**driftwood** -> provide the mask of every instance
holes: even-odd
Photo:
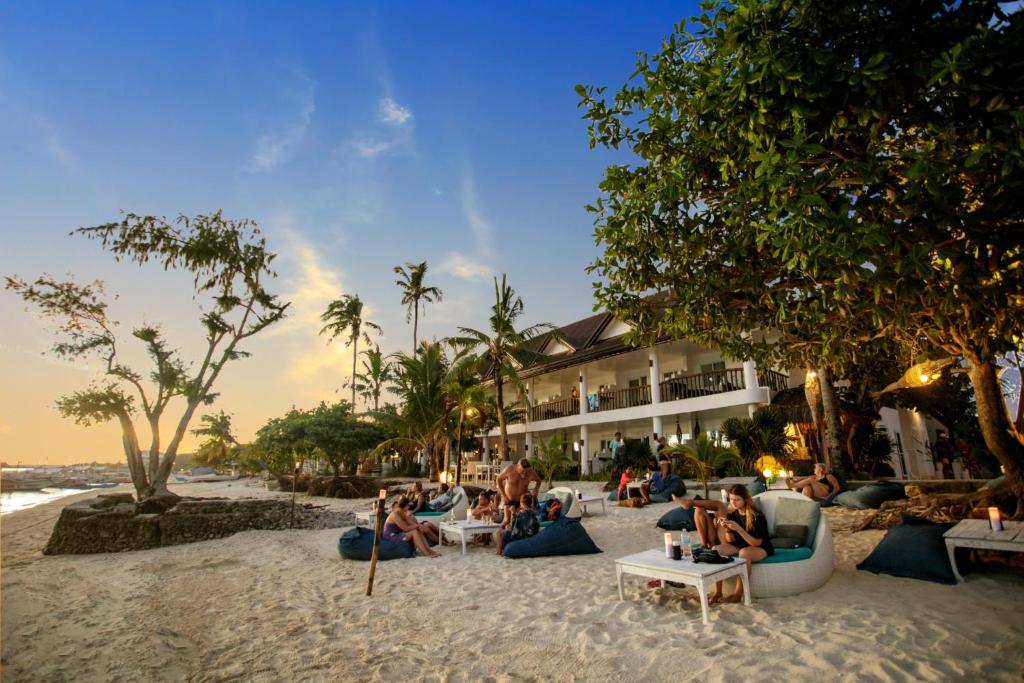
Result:
[[[904,514],[937,523],[955,523],[968,518],[987,519],[987,507],[996,506],[1005,510],[1013,510],[1016,506],[1016,499],[1006,486],[989,489],[980,489],[963,493],[931,493],[927,484],[917,484],[904,487],[908,499],[884,502],[878,511],[864,520],[864,528],[879,529],[885,530],[899,525]]]

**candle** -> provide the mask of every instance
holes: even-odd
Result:
[[[992,507],[988,507],[988,511],[991,529],[995,531],[1003,531],[1003,525],[1001,519],[1000,509],[994,506]]]
[[[667,558],[671,559],[673,554],[673,544],[672,533],[667,532],[664,534],[665,552]]]
[[[721,500],[724,504],[728,502],[728,491],[724,488],[720,490],[720,494]]]
[[[387,495],[387,489],[380,489],[379,492],[379,499],[384,500],[386,499]]]

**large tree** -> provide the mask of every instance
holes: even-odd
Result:
[[[546,356],[537,350],[539,345],[536,340],[542,334],[557,336],[557,329],[551,323],[540,323],[517,331],[516,326],[525,309],[523,301],[507,283],[504,273],[501,282],[494,278],[495,302],[492,306],[488,330],[482,331],[470,328],[460,328],[460,335],[450,340],[459,346],[477,351],[477,372],[484,379],[494,383],[497,414],[500,433],[499,452],[502,460],[508,458],[507,421],[505,411],[505,385],[510,383],[524,394],[524,388],[518,374],[518,369],[543,360]]]
[[[192,276],[194,297],[201,306],[200,320],[205,331],[205,351],[195,366],[187,363],[174,348],[168,345],[159,326],[144,324],[134,328],[131,335],[141,343],[152,363],[148,374],[130,367],[122,358],[123,338],[117,335],[117,322],[109,318],[103,283],[82,284],[45,275],[30,283],[15,276],[6,278],[6,286],[57,324],[61,338],[53,348],[58,356],[77,359],[100,357],[105,379],[57,400],[60,413],[84,425],[118,419],[129,469],[139,500],[168,492],[166,486],[178,449],[196,409],[215,400],[213,385],[228,362],[247,356],[240,344],[283,318],[287,306],[264,287],[275,274],[270,267],[275,255],[268,250],[256,224],[249,219],[225,219],[219,211],[209,215],[181,216],[170,222],[161,217],[125,214],[122,221],[77,229],[71,234],[97,240],[118,259],[142,265],[152,262],[166,270],[182,270]],[[161,441],[160,421],[172,400],[185,400],[168,444]],[[133,417],[140,411],[150,429],[148,463],[144,461]]]
[[[351,399],[351,405],[355,406],[356,399],[358,344],[361,336],[368,345],[371,341],[364,329],[371,329],[381,334],[380,326],[363,318],[363,312],[364,304],[358,295],[344,295],[330,303],[320,319],[325,323],[319,334],[328,334],[328,342],[332,341],[339,336],[347,334],[348,342],[352,345],[353,353],[352,376],[350,382],[352,394]]]
[[[1024,92],[1019,55],[1024,36],[1023,13],[1005,15],[995,0],[831,3],[808,0],[706,2],[705,13],[667,38],[659,55],[640,57],[634,80],[607,102],[602,89],[580,88],[593,145],[629,148],[640,157],[639,165],[609,167],[595,206],[597,237],[606,250],[596,264],[599,300],[614,312],[639,323],[638,337],[667,333],[721,346],[733,355],[780,363],[800,360],[835,371],[856,360],[865,342],[889,339],[922,352],[939,352],[964,359],[974,389],[981,431],[1018,496],[1024,496],[1024,438],[1009,420],[996,377],[996,361],[1019,340],[1024,316]],[[651,301],[645,293],[666,289],[671,297]]]
[[[406,322],[413,321],[413,349],[415,350],[418,344],[418,321],[420,307],[425,303],[441,302],[443,294],[437,286],[427,286],[424,281],[428,267],[427,262],[425,261],[417,264],[407,263],[405,267],[397,266],[392,270],[400,277],[395,283],[402,291],[401,303],[407,307],[407,313]]]

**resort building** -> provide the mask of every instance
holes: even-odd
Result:
[[[545,340],[540,350],[547,355],[546,361],[520,371],[529,399],[523,410],[514,411],[508,423],[510,459],[535,454],[538,442],[560,434],[572,447],[582,474],[599,471],[610,455],[608,445],[618,431],[626,438],[645,439],[653,448],[658,438],[664,435],[670,445],[691,442],[700,431],[714,434],[729,417],[749,417],[758,406],[769,404],[779,392],[803,385],[804,370],[760,367],[753,361],[727,358],[719,350],[706,348],[684,340],[663,341],[646,348],[636,348],[623,342],[629,326],[608,313],[600,313],[559,328],[563,341]],[[893,467],[900,478],[932,478],[935,474],[929,444],[929,426],[923,417],[909,411],[883,409],[883,421],[894,443]],[[483,435],[483,463],[489,463],[499,444],[499,431],[496,427]],[[812,458],[800,430],[793,427],[790,434],[797,446],[796,458]]]

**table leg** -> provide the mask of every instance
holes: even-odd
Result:
[[[955,541],[952,539],[945,539],[945,542],[952,571],[958,583],[959,582],[964,582],[965,580],[958,570],[955,555]]]
[[[602,514],[604,515],[608,514],[606,512],[605,502],[603,498],[602,498],[601,502],[600,500],[602,507]]]
[[[752,595],[748,573],[745,566],[744,569],[741,573],[740,576],[742,582],[744,593],[744,604],[748,606],[752,605]]]
[[[467,551],[466,532],[465,530],[461,530],[460,536],[462,545],[462,555],[465,556]]]
[[[624,593],[623,576],[623,572],[621,566],[616,565],[617,580],[618,590],[620,601],[624,601]]]
[[[707,625],[709,622],[709,609],[707,593],[707,589],[703,577],[698,580],[697,588],[700,597],[702,612],[702,618],[703,624]]]

